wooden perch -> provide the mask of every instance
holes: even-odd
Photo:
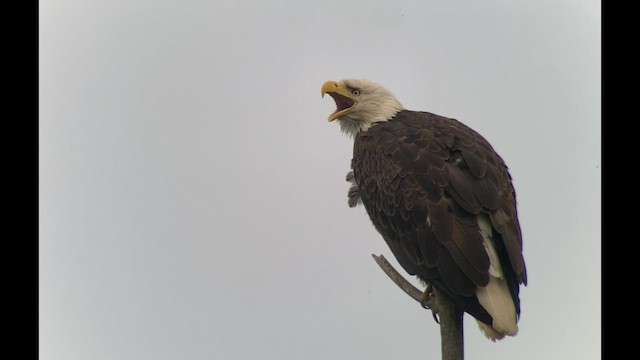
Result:
[[[464,360],[463,343],[463,312],[458,309],[453,302],[434,288],[433,289],[437,307],[434,313],[437,312],[440,322],[442,360]],[[408,295],[415,300],[422,304],[423,300],[423,292],[418,289],[410,283],[401,275],[394,268],[382,255],[378,256],[372,254],[373,258],[380,267],[394,283]]]
[[[386,259],[383,255],[377,256],[372,253],[372,256],[376,262],[381,268],[397,286],[401,289],[408,295],[416,301],[421,302],[423,296],[423,292],[418,289],[409,282],[400,274],[395,269]]]

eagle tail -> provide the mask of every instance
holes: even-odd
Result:
[[[479,321],[480,328],[487,338],[493,341],[502,339],[505,335],[514,336],[518,333],[517,318],[517,314],[514,301],[505,278],[493,241],[493,233],[490,221],[485,215],[478,218],[478,224],[484,241],[484,245],[490,260],[489,277],[489,283],[485,286],[478,286],[476,292],[477,300],[486,310],[491,316],[493,320],[491,324],[486,324]]]
[[[515,306],[505,280],[491,276],[487,286],[477,288],[476,295],[480,304],[486,309],[488,313],[492,316],[493,320],[491,325],[478,321],[480,328],[487,338],[493,341],[502,339],[506,335],[515,336],[518,331]]]

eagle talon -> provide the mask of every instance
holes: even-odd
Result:
[[[431,310],[433,318],[436,323],[441,324],[437,316],[439,311],[435,297],[435,293],[433,292],[433,288],[431,284],[428,284],[427,287],[423,293],[422,298],[420,302],[421,306],[426,309]]]

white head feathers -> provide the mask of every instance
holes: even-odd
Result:
[[[365,131],[371,127],[374,123],[391,119],[397,113],[403,109],[402,105],[391,92],[382,86],[369,80],[361,79],[344,79],[339,82],[351,89],[353,94],[352,98],[355,102],[348,112],[338,119],[342,131],[353,137],[360,131]]]

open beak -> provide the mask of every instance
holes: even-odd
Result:
[[[328,117],[328,121],[332,121],[343,116],[350,111],[355,104],[355,101],[352,97],[350,90],[346,86],[341,83],[333,81],[327,81],[322,85],[321,94],[323,98],[325,94],[329,94],[334,100],[338,109]]]

